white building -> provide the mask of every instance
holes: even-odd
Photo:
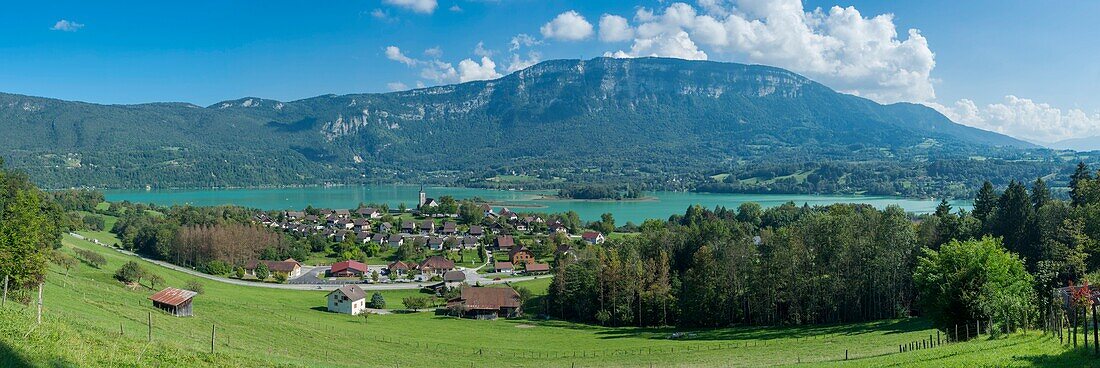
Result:
[[[327,307],[328,311],[346,314],[357,315],[363,312],[366,308],[366,296],[364,291],[359,287],[355,285],[345,285],[338,289],[331,292],[327,295]]]

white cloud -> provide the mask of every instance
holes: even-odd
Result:
[[[635,14],[635,39],[630,49],[606,53],[618,57],[661,56],[695,59],[716,59],[773,65],[798,72],[843,92],[852,93],[886,103],[901,101],[926,102],[936,98],[930,74],[935,65],[934,56],[925,38],[916,30],[907,30],[904,39],[899,36],[891,13],[865,18],[855,7],[805,10],[800,0],[699,0],[702,14],[689,4],[675,3],[657,11],[641,8]]]
[[[443,53],[442,49],[438,46],[430,48],[424,50],[423,54],[428,57],[437,59],[441,57],[442,57]]]
[[[500,78],[501,74],[496,71],[496,64],[487,56],[482,56],[480,64],[472,59],[465,59],[459,62],[458,69],[458,77],[460,82],[465,82],[479,80],[484,80]]]
[[[453,5],[448,9],[452,12],[462,12],[463,10],[459,5],[455,4],[456,5]]]
[[[403,54],[399,47],[393,46],[387,46],[385,50],[385,54],[388,59],[400,62],[409,66],[417,65],[417,61]]]
[[[404,83],[400,82],[389,82],[391,83],[387,83],[387,88],[391,91],[400,91],[407,90],[408,86]]]
[[[479,41],[474,50],[474,54],[478,56],[488,57],[492,57],[495,51],[491,50],[485,48],[484,43],[485,42]]]
[[[453,83],[459,81],[458,73],[452,64],[436,60],[426,63],[420,74],[421,78],[437,83]]]
[[[528,52],[527,58],[523,58],[518,54],[513,53],[506,69],[507,74],[524,69],[534,65],[541,61],[541,53],[534,51]]]
[[[408,9],[418,13],[430,14],[435,10],[438,5],[437,0],[383,0],[384,3]]]
[[[1072,138],[1082,138],[1100,135],[1100,113],[1091,114],[1079,109],[1063,110],[1045,103],[1038,103],[1033,100],[1007,95],[1003,102],[979,106],[973,101],[966,99],[959,100],[952,106],[946,106],[935,103],[927,103],[952,120],[958,123],[1015,137],[1039,142],[1050,143]]]
[[[571,10],[560,14],[540,28],[541,34],[546,38],[567,41],[576,41],[585,39],[589,37],[593,34],[593,26],[581,15],[575,11]]]
[[[75,32],[79,30],[84,27],[84,24],[71,21],[63,19],[58,21],[50,28],[51,30],[67,32]]]
[[[617,15],[605,14],[601,16],[599,23],[599,40],[606,42],[618,42],[631,40],[634,36],[634,30],[629,24],[627,19]]]
[[[523,33],[518,34],[512,38],[509,44],[510,45],[509,50],[513,52],[517,50],[522,47],[529,47],[533,46],[540,45],[542,42],[527,34]]]

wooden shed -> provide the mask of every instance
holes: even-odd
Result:
[[[176,316],[192,316],[192,299],[198,294],[193,291],[178,289],[169,287],[153,295],[149,299],[153,301],[153,306],[163,310]]]

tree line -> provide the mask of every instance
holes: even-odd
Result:
[[[1039,311],[1051,302],[1051,288],[1098,279],[1100,266],[1100,176],[1081,163],[1074,171],[1068,190],[1069,200],[1057,199],[1042,177],[1027,185],[1013,180],[1000,190],[987,180],[977,194],[972,211],[952,209],[945,199],[933,214],[916,216],[893,206],[880,210],[867,205],[848,204],[808,207],[789,203],[764,210],[750,202],[736,209],[691,207],[666,221],[648,220],[639,227],[641,235],[578,250],[575,256],[559,256],[544,312],[557,318],[619,326],[669,325],[707,327],[741,324],[800,324],[853,322],[918,315],[929,316],[941,326],[978,319],[1037,320]]]

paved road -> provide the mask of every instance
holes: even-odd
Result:
[[[290,290],[310,290],[315,291],[319,290],[330,291],[338,288],[344,284],[317,283],[297,284],[281,284],[246,281],[228,278],[206,274],[189,268],[176,265],[166,262],[147,258],[135,253],[106,245],[78,234],[70,232],[69,234],[77,239],[87,240],[124,254],[141,258],[149,262],[160,266],[206,279],[235,285]],[[363,284],[358,284],[363,290],[398,290],[419,289],[428,283],[403,283],[381,284]],[[489,280],[481,281],[481,285],[533,280],[539,276],[528,276],[505,279],[497,281]],[[316,267],[310,270],[315,273],[319,269],[325,269],[320,267]]]

